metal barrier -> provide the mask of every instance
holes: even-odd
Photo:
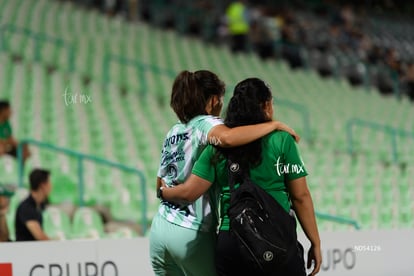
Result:
[[[338,223],[344,224],[348,224],[354,226],[355,229],[360,230],[360,227],[357,221],[355,220],[350,219],[342,217],[332,215],[328,214],[322,213],[315,211],[315,213],[316,217],[322,219],[332,221]]]
[[[295,111],[301,115],[303,123],[303,129],[304,133],[303,134],[303,138],[309,142],[312,142],[312,138],[310,126],[310,114],[308,109],[307,106],[291,101],[283,99],[275,98],[275,102],[280,105],[287,108],[291,109]]]
[[[409,132],[389,126],[373,122],[367,121],[357,118],[353,118],[348,121],[346,127],[347,131],[347,135],[348,153],[352,155],[355,151],[354,146],[354,140],[353,127],[356,126],[367,128],[369,128],[375,131],[382,132],[391,135],[391,149],[394,163],[398,162],[397,139],[397,137],[406,137],[414,139],[414,133]]]
[[[147,229],[147,204],[146,183],[144,175],[140,170],[117,163],[113,162],[94,156],[85,154],[68,149],[56,146],[51,144],[38,141],[30,139],[25,139],[20,142],[18,148],[17,152],[18,162],[18,183],[19,187],[23,187],[23,176],[24,172],[23,159],[23,144],[30,144],[42,148],[62,153],[69,156],[77,158],[78,162],[77,172],[78,176],[79,200],[79,205],[82,206],[84,205],[84,193],[83,162],[84,160],[94,162],[103,166],[107,166],[121,170],[125,172],[135,174],[140,180],[142,196],[142,224],[141,222],[142,229],[144,236]]]

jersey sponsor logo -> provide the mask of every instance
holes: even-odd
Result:
[[[295,174],[293,173],[299,174],[305,172],[305,169],[303,164],[292,164],[286,163],[286,164],[280,161],[280,156],[279,156],[275,165],[274,165],[276,169],[278,175],[280,176],[284,174]]]
[[[166,138],[164,142],[164,147],[167,147],[171,145],[177,144],[183,141],[190,140],[189,133],[185,132],[186,133],[181,133],[174,135],[171,136]]]
[[[163,149],[162,156],[161,166],[165,166],[168,164],[174,163],[185,160],[185,152],[182,150],[171,152],[169,152]]]

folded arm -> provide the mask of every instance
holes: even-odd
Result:
[[[212,183],[196,175],[191,174],[189,178],[184,183],[171,187],[163,185],[163,190],[162,195],[163,199],[168,201],[180,203],[186,202],[187,203],[193,202],[206,192],[210,187]]]

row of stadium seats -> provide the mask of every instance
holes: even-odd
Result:
[[[72,218],[58,207],[48,207],[43,214],[44,226],[46,234],[54,239],[64,240],[65,239],[88,239],[111,238],[130,238],[138,235],[138,233],[131,227],[124,225],[119,225],[111,228],[104,224],[100,215],[96,210],[88,207],[81,207],[75,210]]]

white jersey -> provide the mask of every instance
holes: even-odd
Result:
[[[209,144],[208,137],[209,131],[214,127],[224,123],[220,118],[209,115],[202,115],[194,118],[186,124],[178,123],[172,127],[166,136],[162,149],[160,166],[158,172],[158,177],[162,178],[169,187],[184,182],[190,175],[194,164],[200,155],[205,146]],[[160,215],[170,222],[190,229],[205,231],[210,231],[214,229],[216,216],[216,207],[210,205],[209,193],[206,193],[190,205],[178,205],[163,201],[161,203],[159,210]],[[209,141],[212,142],[220,142],[218,141]]]

